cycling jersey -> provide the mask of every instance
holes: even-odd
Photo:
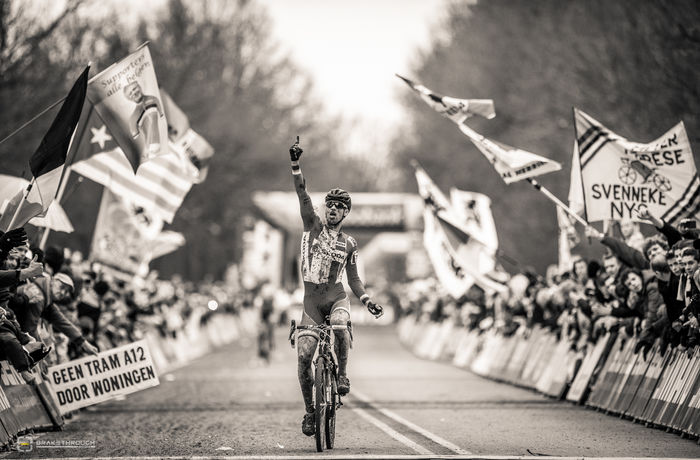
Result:
[[[313,207],[310,197],[306,191],[304,183],[300,180],[297,184],[304,230],[301,242],[301,265],[305,291],[304,306],[305,314],[302,324],[308,315],[317,325],[336,308],[341,308],[349,311],[349,303],[341,282],[342,272],[346,271],[349,286],[358,298],[366,294],[357,271],[357,244],[355,239],[341,231],[333,230],[323,223]]]

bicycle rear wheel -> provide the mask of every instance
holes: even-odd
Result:
[[[330,396],[326,414],[325,432],[326,446],[327,449],[333,449],[334,445],[336,412],[337,396],[337,379],[331,369],[328,369],[326,376],[327,376],[326,387]]]
[[[322,452],[325,439],[326,415],[326,404],[324,375],[326,370],[325,361],[321,356],[317,360],[315,368],[315,380],[314,384],[315,398],[315,433],[316,447],[318,452]]]

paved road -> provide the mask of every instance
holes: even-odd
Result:
[[[41,440],[95,440],[95,449],[35,449],[34,453],[6,453],[7,458],[47,457],[202,456],[353,456],[412,455],[421,457],[458,455],[467,457],[543,455],[569,457],[673,457],[700,458],[700,447],[693,441],[563,402],[553,401],[533,392],[486,380],[446,364],[420,360],[401,347],[392,328],[358,327],[349,369],[353,392],[339,413],[335,449],[317,455],[313,439],[302,435],[299,429],[303,408],[296,378],[296,357],[279,331],[278,347],[271,365],[263,366],[254,359],[253,343],[238,343],[219,350],[161,378],[161,386],[129,396],[126,400],[102,404],[82,413],[61,432],[42,435]]]

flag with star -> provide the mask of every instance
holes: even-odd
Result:
[[[119,197],[144,208],[168,223],[172,222],[175,214],[194,182],[191,171],[174,150],[169,152],[143,164],[135,175],[130,163],[115,139],[95,111],[87,110],[82,132],[77,134],[73,146],[75,154],[71,169],[81,175],[103,185]]]
[[[72,159],[71,163],[76,163],[87,159],[99,153],[114,150],[119,148],[106,126],[99,116],[90,102],[87,100],[81,117],[68,157]]]

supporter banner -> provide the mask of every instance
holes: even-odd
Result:
[[[105,187],[95,227],[90,255],[90,260],[104,264],[132,274],[145,275],[152,256],[153,247],[152,242],[158,235],[162,227],[162,221],[149,215],[141,208],[121,199]]]
[[[489,99],[459,99],[440,95],[423,86],[397,74],[395,75],[401,79],[406,83],[420,96],[423,101],[440,114],[459,124],[468,118],[474,115],[479,115],[490,120],[495,117],[495,112],[493,100]]]
[[[631,219],[642,222],[636,213],[645,207],[654,215],[673,225],[684,217],[700,218],[700,178],[697,173],[689,140],[682,121],[655,141],[646,144],[632,142],[614,133],[584,112],[575,108],[576,134],[586,209],[588,221]]]
[[[192,183],[200,183],[205,180],[208,172],[208,165],[214,153],[213,147],[201,136],[191,128],[187,117],[184,113],[174,102],[165,91],[161,89],[161,94],[167,119],[168,127],[168,133],[170,141],[170,150],[176,152],[180,157],[184,159],[185,166],[190,174]]]
[[[161,88],[160,93],[166,117],[169,139],[174,142],[181,138],[190,128],[189,120],[185,113],[176,105],[170,96],[165,90]]]
[[[193,130],[191,128],[175,142],[171,143],[170,149],[177,153],[187,161],[187,168],[190,173],[192,182],[197,184],[203,182],[207,176],[210,161],[214,154],[214,149],[204,138]]]
[[[470,232],[468,228],[453,210],[452,204],[419,165],[415,164],[419,193],[425,202],[424,213],[424,245],[440,282],[454,298],[462,297],[475,282],[484,289],[491,291],[501,291],[508,288],[492,278],[487,274],[494,269],[495,263],[492,251],[482,242]]]
[[[536,154],[495,141],[489,139],[479,134],[464,124],[459,124],[458,127],[472,142],[482,153],[494,167],[506,184],[508,184],[547,173],[560,170],[561,166],[559,163]]]
[[[121,395],[128,394],[159,385],[159,380],[145,339],[133,343],[102,352],[98,355],[83,358],[54,366],[48,369],[49,382],[52,392],[62,414],[84,407],[106,401]]]
[[[432,211],[426,208],[424,211],[424,245],[439,281],[449,294],[455,298],[463,296],[474,283],[474,278],[461,266],[437,220]]]
[[[493,260],[493,256],[498,248],[498,238],[494,220],[490,207],[491,201],[488,196],[478,193],[460,190],[455,188],[451,188],[450,193],[452,208],[455,214],[464,225],[466,230],[488,249],[492,254],[490,258],[491,263]]]
[[[161,231],[151,242],[151,259],[155,259],[162,256],[170,253],[176,250],[185,244],[185,239],[184,235],[178,232],[170,231]]]
[[[120,61],[112,65],[91,79],[88,86],[88,98],[101,118],[112,134],[135,172],[142,163],[168,152],[168,137],[167,124],[156,76],[148,46],[144,44],[136,51]]]

